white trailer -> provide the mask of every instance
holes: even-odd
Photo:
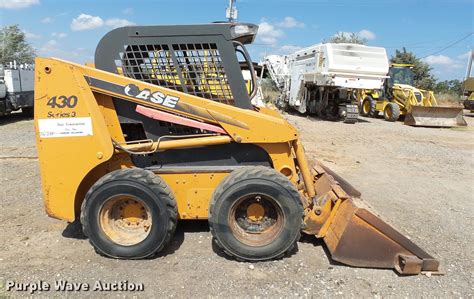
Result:
[[[30,115],[32,116],[34,99],[34,68],[30,65],[24,64],[18,65],[15,63],[10,63],[10,65],[6,67],[0,65],[0,116],[5,115],[20,109]]]
[[[263,62],[273,80],[283,93],[280,101],[302,113],[308,112],[325,118],[332,119],[342,118],[345,122],[352,123],[357,122],[358,108],[354,93],[358,89],[381,89],[389,69],[389,65],[386,50],[380,47],[373,47],[355,44],[339,44],[328,43],[315,45],[299,50],[292,54],[284,56],[271,55],[264,58]]]

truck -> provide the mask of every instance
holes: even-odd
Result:
[[[7,115],[14,111],[22,110],[23,113],[29,116],[33,116],[34,92],[34,69],[33,65],[27,64],[17,64],[15,61],[6,66],[0,65],[0,116]]]
[[[278,101],[279,106],[291,108],[301,113],[309,113],[330,120],[342,119],[345,123],[356,123],[358,118],[358,109],[355,92],[361,89],[380,89],[383,85],[389,69],[387,54],[384,48],[356,44],[338,43],[321,43],[299,50],[292,54],[283,56],[271,55],[264,58],[262,63],[268,70],[269,75],[283,94]]]

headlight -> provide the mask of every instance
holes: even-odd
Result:
[[[231,27],[231,36],[233,40],[237,40],[243,43],[250,43],[254,41],[256,35],[258,30],[258,26],[254,24],[244,23],[237,23]]]

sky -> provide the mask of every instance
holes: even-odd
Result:
[[[385,47],[389,56],[402,47],[413,52],[431,66],[434,74],[439,80],[462,79],[465,73],[469,50],[473,48],[474,34],[474,0],[295,0],[237,0],[238,21],[254,23],[260,26],[256,41],[247,47],[254,61],[258,61],[266,54],[288,54],[300,48],[316,44],[340,32],[355,32],[368,40],[368,45]],[[25,33],[28,41],[34,46],[39,56],[56,57],[81,63],[92,62],[96,46],[101,37],[114,28],[129,25],[157,25],[205,23],[225,20],[225,10],[228,5],[228,0],[179,0],[172,1],[128,0],[0,0],[0,26],[18,24]]]

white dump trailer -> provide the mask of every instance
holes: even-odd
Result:
[[[32,115],[34,99],[34,69],[32,65],[26,64],[17,65],[16,63],[10,63],[9,67],[0,65],[0,116],[5,115],[20,109],[27,114]]]
[[[264,58],[263,62],[273,80],[282,92],[282,97],[279,102],[287,105],[302,113],[308,112],[329,119],[335,119],[342,118],[345,122],[352,123],[357,122],[358,108],[354,94],[357,89],[381,89],[389,69],[387,54],[385,48],[353,44],[341,44],[327,43],[314,45],[310,47],[299,50],[292,54],[284,56],[271,55]]]

